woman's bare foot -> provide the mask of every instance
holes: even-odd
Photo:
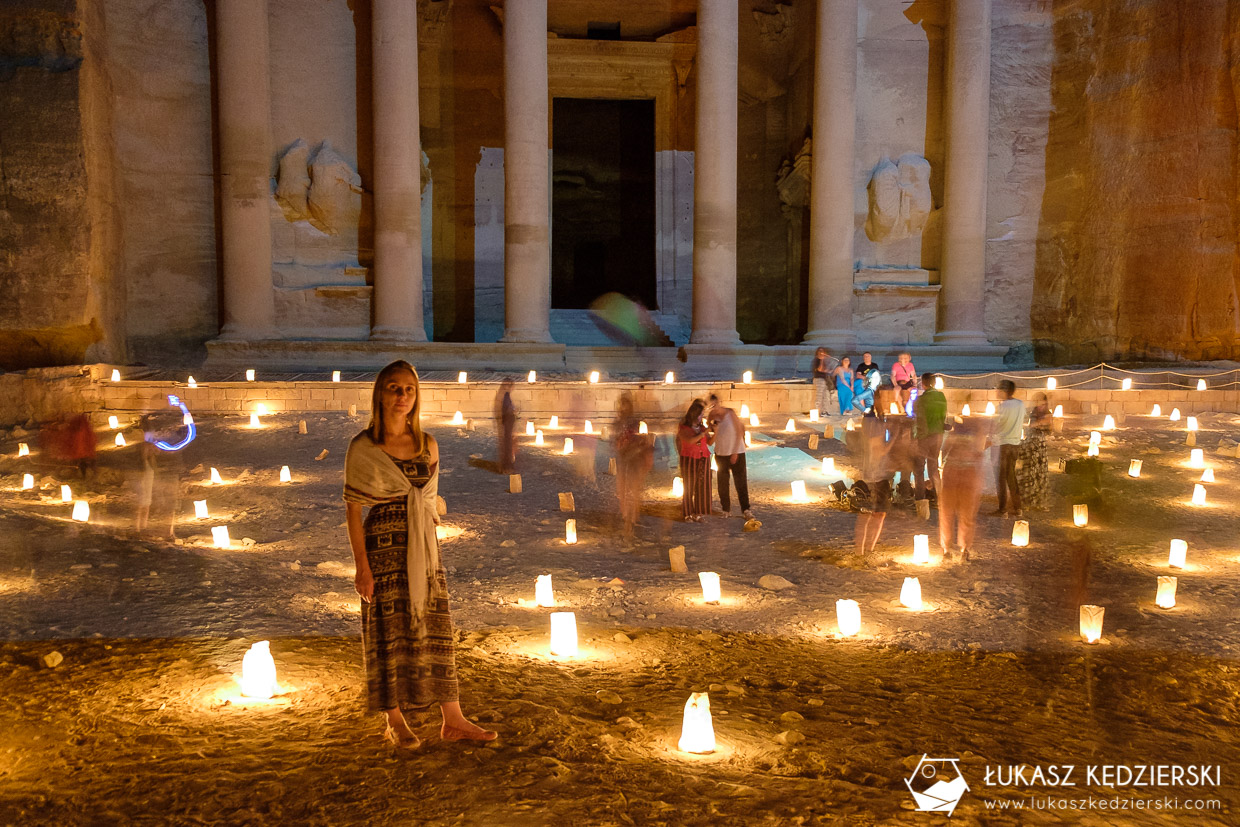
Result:
[[[478,741],[491,741],[497,738],[498,732],[483,729],[465,719],[449,724],[446,720],[441,727],[441,738],[445,741],[459,741],[463,740]]]
[[[421,740],[409,727],[400,709],[396,709],[386,711],[387,726],[384,737],[399,749],[415,750],[421,746]]]

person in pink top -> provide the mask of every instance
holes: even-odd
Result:
[[[893,383],[897,389],[902,409],[907,411],[913,390],[916,386],[917,380],[917,372],[912,362],[910,353],[904,351],[899,354],[897,363],[892,366],[891,373]]]

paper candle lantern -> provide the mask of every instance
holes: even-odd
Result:
[[[1188,416],[1186,419],[1186,431],[1198,431],[1198,422],[1196,416]]]
[[[218,471],[215,467],[210,467],[210,482],[213,484],[222,484],[222,480],[220,475]]]
[[[90,514],[89,503],[83,500],[79,500],[74,502],[72,513],[72,520],[80,522],[88,522]]]
[[[1016,520],[1013,525],[1012,544],[1018,547],[1027,547],[1029,543],[1029,523],[1025,520]]]
[[[1215,482],[1214,472],[1212,468],[1206,468],[1203,472],[1200,481],[1204,483],[1211,483]]]
[[[522,493],[522,479],[520,474],[513,474],[509,476],[510,493],[514,494],[518,494]]]
[[[681,734],[677,745],[681,751],[696,754],[708,754],[715,751],[716,744],[707,693],[692,693],[685,706]]]
[[[962,408],[962,415],[967,417],[971,416],[971,410],[969,404],[965,403]]]
[[[860,629],[860,615],[859,606],[856,601],[842,599],[836,601],[837,623],[841,636],[848,637],[856,635]]]
[[[699,572],[699,578],[702,589],[703,601],[707,603],[719,603],[721,599],[721,593],[720,578],[717,572]]]
[[[252,645],[243,658],[242,669],[241,690],[242,696],[259,699],[268,699],[277,693],[276,668],[269,647],[269,641],[261,641]]]
[[[930,563],[928,538],[927,534],[916,534],[914,540],[913,563],[919,565],[926,565]]]
[[[576,544],[577,540],[576,519],[567,519],[565,526],[565,540],[566,544]]]
[[[755,428],[760,426],[759,417],[755,414],[750,414],[750,426]]]
[[[985,413],[988,416],[992,416],[996,413],[996,408],[993,402],[987,402]]]
[[[1207,388],[1207,384],[1205,379],[1199,379],[1197,386],[1197,391],[1205,391]]]
[[[914,577],[906,577],[903,582],[900,594],[899,603],[905,607],[917,611],[921,611],[923,607],[920,584],[918,578]]]
[[[1180,539],[1171,539],[1168,563],[1170,568],[1184,569],[1186,565],[1187,545],[1187,541]]]
[[[536,371],[530,370],[527,376],[527,383],[536,383]]]
[[[535,591],[535,602],[538,607],[556,607],[556,602],[554,596],[552,584],[552,577],[549,573],[537,576]]]
[[[1130,463],[1128,474],[1131,477],[1136,478],[1140,477],[1143,460],[1137,459],[1132,459]]]
[[[72,502],[72,494],[71,487],[66,484],[61,484],[61,502]]]
[[[1116,424],[1115,420],[1113,416],[1109,414],[1105,416],[1103,426],[1102,425],[1103,430],[1113,430],[1116,428]]]
[[[187,381],[187,386],[192,389],[196,388],[197,384],[195,379],[191,374]]]
[[[1055,390],[1057,387],[1057,380],[1055,376],[1047,377],[1046,386],[1047,390]]]
[[[279,475],[279,481],[283,483],[287,483],[291,482],[291,472],[289,466],[285,465],[281,468]]]
[[[1064,414],[1062,404],[1060,404],[1055,406],[1052,416],[1055,418],[1063,418]]]
[[[744,434],[744,441],[747,448],[752,448],[752,440],[751,435],[747,430]]]
[[[185,426],[189,426],[194,424],[193,416],[188,412],[184,412],[182,419],[182,424]],[[306,433],[303,429],[301,433]],[[302,421],[302,425],[304,426],[304,421]]]
[[[744,371],[742,378],[742,384],[751,384],[753,379],[753,375],[752,371]]]
[[[1155,602],[1158,607],[1165,609],[1172,609],[1176,604],[1176,595],[1178,580],[1177,576],[1159,576],[1157,579],[1157,592]]]
[[[115,430],[119,428],[119,421],[117,415],[110,415],[108,418],[108,425],[109,429]]]
[[[639,434],[648,434],[648,424],[644,421],[639,421]]]
[[[120,373],[118,369],[113,369],[111,373],[111,382],[117,382],[121,381],[121,377]]]
[[[570,437],[565,437],[562,452],[563,455],[568,455],[573,453],[573,439]]]
[[[246,381],[255,381],[255,369],[246,369],[245,375]]]
[[[889,407],[889,414],[894,416],[900,414],[901,412],[899,404],[896,402],[892,402]]]
[[[461,411],[457,410],[455,412],[451,422],[452,425],[462,426],[465,424],[463,415]]]
[[[680,476],[676,476],[673,480],[671,488],[671,496],[678,497],[683,496],[683,481]]]
[[[1173,408],[1171,413],[1169,416],[1169,420],[1174,422],[1179,421],[1181,417],[1180,412],[1178,408]]]
[[[589,383],[594,384],[599,383],[600,375],[599,371],[592,371],[589,375]]]
[[[1150,416],[1153,417],[1157,417],[1161,416],[1161,407],[1159,404],[1155,403],[1152,408]]]
[[[1080,610],[1080,634],[1085,643],[1096,644],[1101,637],[1105,608],[1100,606],[1092,605],[1081,605]]]
[[[1089,443],[1091,445],[1101,445],[1102,436],[1100,432],[1095,430],[1090,432]]]
[[[585,420],[584,425],[584,431],[586,434],[590,434],[594,433],[592,424],[590,420]]]
[[[1088,447],[1087,452],[1087,457],[1095,457],[1099,456],[1099,445],[1091,443]]]
[[[1088,524],[1088,508],[1087,504],[1073,504],[1073,518],[1075,526],[1082,527]]]
[[[534,423],[531,421],[527,421],[526,428],[526,432],[525,430],[527,436],[534,436],[535,432]]]
[[[123,433],[117,433],[114,442],[117,447],[126,447],[127,444]]]
[[[1196,446],[1196,431],[1187,431],[1185,435],[1185,444],[1190,447]]]
[[[791,418],[787,420],[785,428],[785,432],[794,432],[796,431],[794,419]]]
[[[1198,483],[1194,485],[1194,489],[1192,499],[1192,504],[1196,506],[1202,506],[1206,504],[1206,490],[1204,486]]]
[[[822,460],[822,474],[831,474],[835,472],[834,457],[824,457]]]
[[[544,439],[542,430],[537,430],[535,436],[535,445],[540,446],[544,445]]]
[[[944,380],[940,377],[936,377],[935,382],[935,386],[936,390],[944,390]]]
[[[211,529],[212,533],[213,543],[215,548],[229,548],[231,543],[229,535],[229,531],[227,526],[216,526]]]
[[[795,502],[808,502],[805,480],[793,480],[791,484],[792,497]]]
[[[256,412],[250,414],[249,425],[250,428],[260,428],[261,425],[259,414]]]
[[[23,475],[21,487],[22,490],[31,490],[34,486],[34,479],[32,474],[27,473]]]
[[[818,422],[820,418],[820,412],[818,408],[814,408],[809,411],[809,422]]]
[[[558,419],[558,415],[551,415],[549,422],[549,428],[554,429],[559,427]]]
[[[19,444],[17,456],[20,458],[21,457],[29,456],[30,453],[28,444],[23,442]]]
[[[458,383],[463,384],[467,383],[467,371],[459,371],[457,379]]]
[[[1121,388],[1123,391],[1127,391],[1131,390],[1132,386],[1132,378],[1124,378],[1121,384]]]
[[[1202,448],[1193,448],[1190,452],[1190,459],[1189,466],[1192,468],[1199,469],[1204,468],[1204,453]]]
[[[574,612],[555,612],[550,614],[550,653],[555,656],[578,656],[578,639]]]
[[[739,414],[742,419],[747,419],[750,415],[750,410],[747,404],[742,404],[740,410],[740,414]]]
[[[669,371],[665,374],[664,383],[669,385],[674,383],[675,379],[673,371]]]
[[[268,414],[268,410],[267,406],[263,403],[260,402],[256,404],[255,409],[256,413],[260,416],[264,416]]]
[[[194,502],[195,514],[195,519],[206,519],[209,517],[207,505],[207,500],[199,500]]]
[[[331,382],[341,382],[341,371],[335,369],[332,373]]]

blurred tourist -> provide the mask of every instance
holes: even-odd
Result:
[[[939,496],[939,540],[945,559],[951,559],[953,555],[953,536],[955,540],[955,553],[962,562],[968,560],[972,551],[978,509],[980,505],[983,483],[983,459],[988,436],[982,420],[975,418],[965,418],[958,421],[947,434],[943,449],[944,460],[941,489]]]
[[[511,380],[505,379],[500,384],[494,407],[496,423],[499,473],[510,474],[515,471],[516,449],[516,442],[514,435],[516,425],[517,413],[512,397],[513,384]]]
[[[1014,398],[1016,386],[1011,380],[1001,380],[998,387],[1004,397],[998,408],[998,418],[994,441],[999,449],[998,480],[998,507],[994,515],[1001,516],[1009,515],[1017,519],[1022,517],[1022,506],[1016,468],[1025,416],[1024,402]]]
[[[945,395],[934,387],[935,373],[922,373],[920,391],[914,403],[914,437],[917,450],[915,461],[915,482],[918,499],[937,500],[937,493],[941,487],[939,456],[942,451],[947,409]]]
[[[819,346],[816,350],[812,367],[812,382],[814,389],[814,406],[822,415],[826,415],[829,411],[828,405],[831,397],[834,393],[833,389],[835,384],[830,363],[836,362],[830,355],[827,349]]]
[[[640,423],[637,419],[632,394],[624,392],[617,403],[617,417],[613,425],[612,439],[616,462],[617,494],[625,537],[631,537],[639,519],[646,478],[653,465],[654,449],[651,434],[640,434]]]
[[[894,392],[885,390],[880,393],[880,404],[871,407],[869,412],[862,419],[859,437],[856,443],[856,460],[860,478],[866,487],[858,499],[859,512],[855,528],[855,547],[857,555],[864,557],[873,552],[881,533],[892,500],[891,473],[888,462],[889,444],[886,439],[885,406],[895,399]]]

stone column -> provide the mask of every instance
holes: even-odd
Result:
[[[216,9],[219,145],[220,154],[223,290],[223,326],[220,339],[243,340],[267,339],[274,335],[275,321],[270,214],[272,146],[271,131],[268,26],[268,5],[266,0],[217,0]]]
[[[811,168],[809,292],[808,303],[808,328],[803,343],[844,350],[857,344],[853,324],[854,149],[856,110],[856,75],[858,23],[857,0],[820,0],[817,8]]]
[[[505,259],[505,332],[501,341],[549,343],[550,281],[550,220],[547,13],[545,0],[507,0],[504,7],[504,105],[505,127],[504,173]]]
[[[951,0],[947,32],[946,77],[946,147],[939,326],[935,341],[947,344],[987,344],[984,328],[985,262],[990,69],[990,0]]]
[[[698,0],[698,44],[696,74],[696,112],[694,174],[693,305],[691,344],[740,345],[736,327],[737,137],[739,15],[736,0]]]
[[[373,127],[374,275],[372,339],[425,342],[422,294],[423,290],[420,185],[420,126],[418,92],[417,4],[408,0],[372,0],[372,51]]]

